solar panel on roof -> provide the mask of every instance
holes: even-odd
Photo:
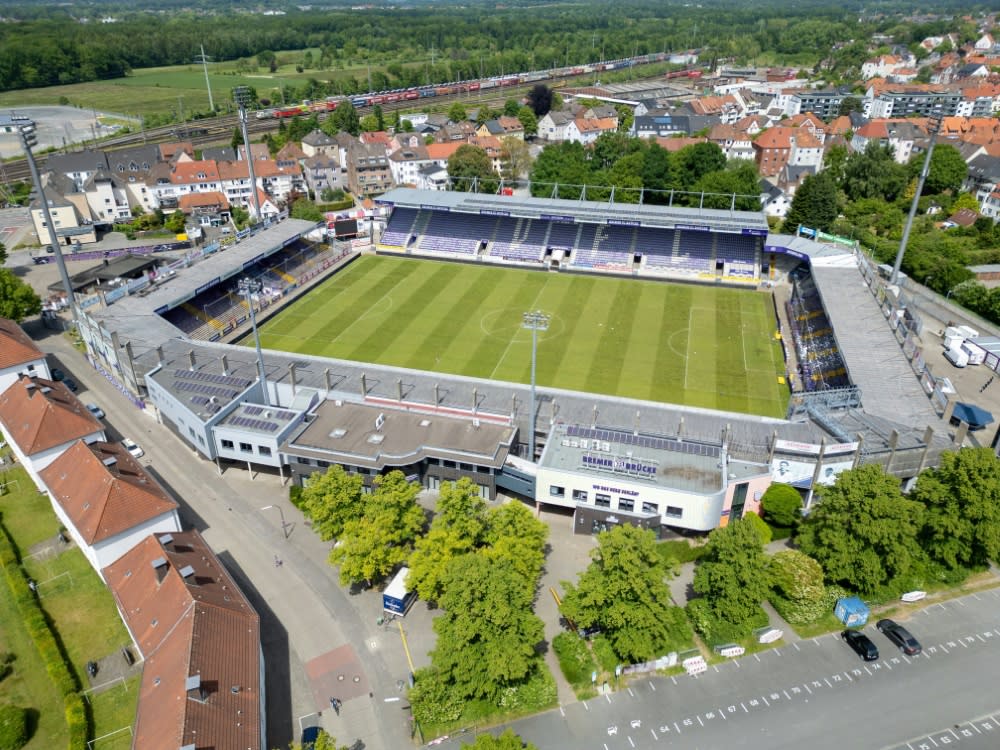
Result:
[[[613,442],[624,445],[634,445],[648,448],[716,458],[720,455],[720,448],[709,444],[650,436],[638,436],[633,433],[619,430],[601,429],[594,429],[572,425],[567,428],[567,436],[599,440],[603,442]]]
[[[257,415],[263,413],[263,407],[257,406],[245,406],[243,411],[247,415]]]

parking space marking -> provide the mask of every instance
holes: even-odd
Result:
[[[749,712],[745,704],[741,702],[740,704],[743,709],[746,713],[750,713]]]
[[[947,648],[943,645],[939,645],[939,646],[946,654],[949,653],[950,653]]]
[[[589,713],[590,709],[586,701],[582,702],[582,703],[586,711],[587,710]]]
[[[813,693],[807,684],[804,684],[803,687],[805,687],[805,688],[810,695]]]
[[[719,711],[720,716],[724,719],[722,720],[728,720],[728,718],[726,716],[724,711],[720,708]]]
[[[801,651],[801,650],[797,643],[793,642],[793,646],[796,650],[797,651]]]
[[[832,688],[832,685],[826,677],[823,678],[827,685],[827,686]]]
[[[759,662],[761,661],[759,655],[755,653],[754,655],[755,659]]]
[[[717,665],[713,665],[713,667],[716,673],[720,672]]]
[[[770,707],[770,704],[767,699],[766,696],[762,696],[762,698],[766,706]]]
[[[674,722],[674,727],[675,729],[680,735],[681,731],[677,723],[678,722]]]
[[[851,677],[849,673],[845,672],[843,674],[847,677],[848,681],[853,682],[853,678]]]
[[[783,690],[784,696],[785,694],[786,699],[791,700],[791,699],[787,691],[788,690]]]
[[[635,748],[635,744],[629,735],[627,738],[632,748]]]
[[[910,660],[905,654],[901,654],[902,657],[908,664],[912,662]]]
[[[953,601],[955,601],[961,606],[965,607],[967,606],[965,602],[960,598],[955,600]]]
[[[652,736],[655,741],[658,741],[658,737],[654,730],[652,729],[650,729]]]
[[[892,668],[888,661],[884,663],[887,669],[892,670]]]
[[[981,599],[978,594],[974,593],[972,595],[977,601],[981,600]]]
[[[677,685],[677,682],[675,677],[673,676],[671,676],[671,679],[674,685]]]
[[[868,668],[867,666],[863,666],[864,669],[871,677],[872,673]]]
[[[774,649],[774,651],[773,651],[775,655],[781,656],[781,654],[780,649]]]
[[[650,681],[647,682],[654,693],[656,690],[655,684]]]
[[[628,690],[627,691],[631,697],[635,697],[635,695],[630,687],[626,689]]]
[[[702,727],[704,727],[704,723],[702,720],[700,715],[696,717],[699,723]]]
[[[735,659],[733,663],[735,664],[738,669],[741,668],[739,659]]]

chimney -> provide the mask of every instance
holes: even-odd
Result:
[[[151,565],[155,569],[157,578],[157,584],[162,583],[166,576],[169,566],[168,562],[165,557],[160,557],[152,561]]]
[[[229,376],[228,357],[224,353],[221,358],[222,364],[223,375]]]
[[[171,534],[167,534],[159,538],[159,541],[162,546],[167,547],[173,543],[174,539]]]
[[[292,392],[292,396],[294,397],[296,393],[296,388],[297,384],[296,379],[296,366],[294,362],[288,364],[288,369]]]
[[[178,570],[181,577],[186,580],[192,577],[195,571],[193,567],[188,565]]]
[[[195,370],[196,362],[195,353],[193,349],[189,350],[190,370]]]
[[[117,458],[114,456],[109,456],[104,458],[102,462],[106,467],[111,467],[117,464]]]
[[[188,698],[202,702],[205,702],[207,696],[201,684],[200,675],[191,675],[186,678],[185,687]]]
[[[164,363],[164,355],[162,346],[157,346],[156,351],[158,364],[162,366]]]

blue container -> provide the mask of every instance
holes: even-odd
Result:
[[[865,603],[857,597],[846,597],[838,600],[835,607],[835,615],[846,627],[861,627],[866,624],[869,616],[869,609]]]

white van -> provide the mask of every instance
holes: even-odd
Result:
[[[984,363],[986,352],[981,348],[968,342],[963,342],[960,349],[968,355],[968,365],[979,365]]]
[[[944,355],[947,360],[952,363],[955,367],[962,368],[966,367],[969,361],[968,355],[962,348],[953,348],[945,351]]]

